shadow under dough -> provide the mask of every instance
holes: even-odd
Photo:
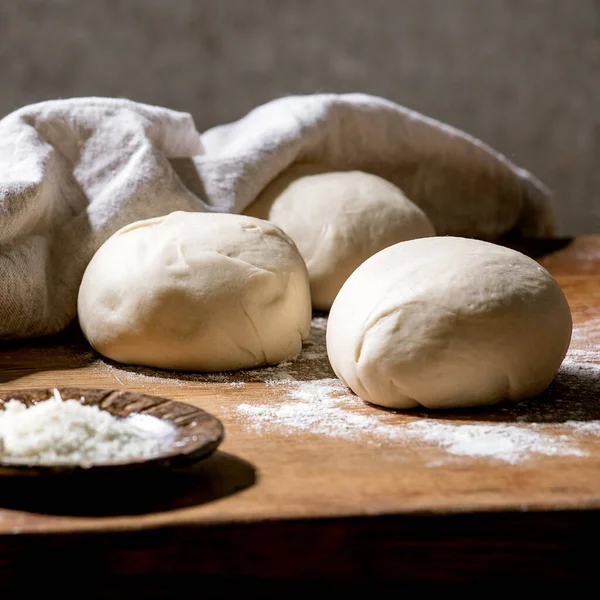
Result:
[[[85,339],[77,323],[73,323],[65,330],[55,335],[32,339],[25,339],[0,342],[0,383],[7,383],[38,372],[53,372],[51,371],[83,368],[92,365],[97,359],[97,355]]]
[[[506,401],[493,406],[447,410],[430,410],[422,407],[410,410],[408,414],[425,418],[434,418],[440,420],[461,420],[473,422],[484,422],[563,423],[567,421],[589,421],[600,420],[600,368],[594,364],[578,363],[575,367],[561,368],[548,388],[541,394],[533,398],[514,403]]]
[[[534,259],[538,259],[562,249],[569,245],[574,239],[568,237],[558,238],[541,238],[539,239],[525,238],[512,234],[503,236],[497,240],[498,244],[518,251]]]

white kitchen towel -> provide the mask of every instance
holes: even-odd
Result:
[[[118,99],[90,98],[50,101],[25,107],[0,120],[0,339],[40,336],[60,331],[76,317],[76,298],[83,271],[96,250],[111,235],[129,222],[170,213],[175,210],[242,212],[274,177],[294,162],[314,162],[333,169],[358,169],[378,174],[397,184],[428,213],[439,233],[493,238],[510,231],[530,236],[549,236],[554,230],[554,214],[547,191],[534,178],[476,140],[456,130],[380,98],[355,94],[286,97],[257,108],[240,121],[212,129],[200,137],[189,114]]]
[[[425,211],[439,234],[495,239],[510,231],[529,237],[551,236],[555,230],[555,218],[549,191],[527,171],[519,168],[480,141],[456,129],[381,98],[360,94],[335,95],[329,94],[280,98],[257,108],[239,121],[209,130],[201,137],[207,153],[195,161],[202,176],[206,192],[211,201],[232,212],[243,211],[271,180],[294,162],[316,163],[332,170],[361,170],[378,175],[396,184],[408,197]],[[216,178],[214,168],[217,163],[222,173]]]

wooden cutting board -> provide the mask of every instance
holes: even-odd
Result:
[[[365,404],[343,390],[335,380],[324,352],[325,316],[315,315],[311,339],[298,361],[279,367],[227,375],[180,374],[121,366],[97,356],[75,329],[53,339],[5,344],[0,347],[0,390],[37,387],[74,386],[128,389],[192,403],[218,416],[225,425],[226,439],[217,454],[186,472],[137,480],[105,480],[84,485],[66,478],[50,482],[0,480],[0,534],[130,531],[167,526],[276,522],[300,518],[322,518],[525,510],[594,509],[600,504],[600,235],[560,244],[534,244],[529,252],[546,252],[539,260],[555,275],[568,297],[575,325],[571,351],[553,386],[543,397],[518,405],[468,412],[443,413],[421,412],[394,413]]]

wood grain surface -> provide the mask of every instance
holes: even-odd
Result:
[[[353,581],[427,580],[462,581],[499,575],[565,579],[594,573],[586,550],[588,539],[600,533],[600,432],[594,429],[600,419],[600,236],[518,246],[540,260],[556,277],[568,297],[575,325],[568,363],[544,396],[519,404],[466,412],[384,411],[353,399],[343,405],[344,414],[377,419],[383,430],[362,429],[354,436],[321,429],[286,426],[285,420],[257,421],[240,410],[240,405],[260,406],[267,417],[283,406],[302,401],[292,392],[334,377],[322,351],[325,318],[317,318],[305,354],[289,366],[218,376],[173,373],[118,365],[100,357],[86,343],[76,327],[52,339],[3,344],[0,349],[0,391],[38,387],[68,386],[123,389],[189,402],[217,416],[225,426],[225,441],[213,456],[188,469],[149,477],[99,478],[82,487],[75,478],[53,486],[30,480],[0,479],[0,565],[14,566],[34,548],[54,547],[74,558],[86,546],[106,571],[124,577],[128,573],[151,573],[156,590],[173,572],[189,578],[201,573],[219,583],[233,573],[246,581],[268,577],[272,588],[295,577],[307,582],[337,579],[351,586]],[[565,452],[526,451],[511,460],[490,456],[454,453],[447,446],[414,436],[407,440],[390,433],[418,421],[444,425],[513,426],[554,441]]]

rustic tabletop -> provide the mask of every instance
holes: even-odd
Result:
[[[205,590],[259,590],[262,595],[316,583],[340,592],[365,584],[383,589],[398,582],[468,581],[498,578],[559,580],[591,578],[596,568],[595,552],[591,548],[600,528],[600,255],[600,236],[521,245],[553,273],[567,295],[575,321],[571,349],[552,386],[543,396],[520,404],[467,412],[387,411],[364,403],[344,389],[329,367],[324,342],[326,315],[315,315],[310,339],[299,358],[279,366],[228,374],[185,374],[125,366],[103,359],[88,346],[76,327],[54,338],[0,345],[0,391],[59,386],[125,389],[191,403],[217,416],[225,426],[226,440],[212,456],[182,471],[90,477],[0,478],[0,569],[5,581],[31,581],[31,556],[44,556],[35,567],[52,574],[66,560],[83,576],[95,577],[95,588],[169,596],[201,575]]]

